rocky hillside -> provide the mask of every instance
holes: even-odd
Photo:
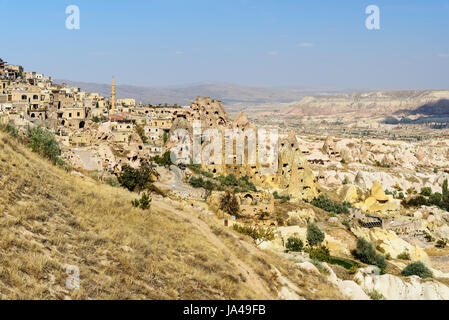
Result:
[[[219,225],[217,221],[207,213],[170,199],[154,198],[151,209],[146,211],[132,207],[131,200],[137,196],[121,188],[114,188],[78,174],[71,174],[53,166],[4,133],[0,134],[0,299],[272,299],[287,298],[310,299],[338,299],[343,297],[333,284],[322,276],[299,268],[293,263],[272,253],[261,251],[245,238]],[[79,267],[79,289],[69,290],[66,285],[68,277],[67,266]]]
[[[432,115],[432,111],[439,115],[449,114],[449,91],[429,91],[382,91],[325,96],[309,96],[305,97],[298,102],[282,110],[281,114],[292,116],[309,116],[336,115],[346,117],[388,116],[400,114],[417,114]]]

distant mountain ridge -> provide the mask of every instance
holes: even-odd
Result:
[[[299,101],[280,111],[281,114],[292,116],[305,116],[336,115],[344,117],[383,116],[402,115],[415,115],[419,114],[428,115],[438,115],[449,114],[449,90],[411,90],[409,91],[377,91],[335,95],[331,96],[308,96],[304,97]]]
[[[162,87],[154,87],[127,85],[117,85],[117,98],[135,98],[137,102],[156,104],[162,104],[166,103],[171,104],[188,105],[198,96],[209,96],[220,100],[229,105],[245,103],[250,104],[277,103],[289,103],[300,100],[303,96],[313,94],[332,94],[344,92],[348,92],[348,89],[328,88],[305,88],[299,89],[287,88],[253,87],[233,84],[213,83],[199,83],[182,86]],[[54,81],[59,84],[64,83],[70,86],[80,87],[83,90],[89,92],[95,92],[107,97],[110,97],[111,88],[111,84],[100,84],[59,79]]]

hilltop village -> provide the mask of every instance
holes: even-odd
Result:
[[[449,298],[449,251],[446,247],[449,237],[449,194],[447,185],[449,148],[449,140],[441,139],[426,143],[369,138],[351,138],[311,135],[293,131],[280,137],[276,171],[270,174],[261,174],[265,164],[242,164],[174,165],[169,162],[155,167],[157,174],[154,184],[161,192],[151,195],[223,220],[223,225],[254,238],[255,245],[297,261],[298,267],[323,275],[346,296],[353,299],[385,298],[390,299],[420,299]],[[258,128],[242,112],[231,120],[221,101],[207,97],[199,97],[188,107],[139,104],[133,99],[116,99],[114,82],[110,98],[52,82],[51,78],[42,74],[24,71],[21,66],[10,65],[0,59],[0,123],[11,123],[18,128],[40,125],[52,132],[61,147],[61,156],[76,173],[88,177],[94,171],[102,181],[120,175],[124,167],[138,168],[147,160],[164,157],[179,141],[175,133],[178,128],[192,133],[194,120],[201,122],[202,128],[213,128],[223,132],[227,129],[238,129],[241,135]],[[426,280],[415,275],[407,279],[404,271],[411,263],[423,263],[434,277]],[[294,300],[296,288],[287,282],[282,290],[282,298]],[[245,151],[243,158],[249,158]]]

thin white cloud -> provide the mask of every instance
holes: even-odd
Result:
[[[267,53],[269,54],[267,55],[274,56],[278,55],[278,51],[271,51]]]
[[[313,47],[314,45],[313,43],[303,42],[301,43],[300,43],[296,46],[299,47]]]
[[[179,56],[180,55],[184,55],[184,52],[182,51],[176,51],[175,54]]]
[[[442,53],[438,54],[439,57],[444,58],[449,58],[449,53]]]

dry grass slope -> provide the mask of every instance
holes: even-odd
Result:
[[[53,166],[6,135],[0,132],[0,299],[242,299],[276,299],[279,284],[271,271],[273,265],[284,274],[289,274],[299,287],[304,298],[317,299],[337,299],[342,297],[328,282],[313,274],[301,273],[289,262],[256,249],[230,231],[215,225],[213,220],[207,221],[191,215],[180,207],[171,206],[164,200],[154,201],[151,213],[132,207],[130,200],[136,196],[123,189],[106,186],[91,180],[73,175]],[[72,291],[66,289],[66,265],[77,265],[80,270],[80,289]]]

